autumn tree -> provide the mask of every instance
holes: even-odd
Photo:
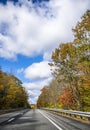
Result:
[[[73,30],[74,34],[74,38],[73,42],[64,43],[60,44],[58,48],[56,48],[54,52],[52,54],[52,63],[49,63],[49,64],[52,68],[52,73],[54,77],[54,78],[48,86],[48,90],[47,87],[44,87],[44,88],[40,95],[38,100],[40,105],[46,107],[46,106],[51,107],[57,107],[65,109],[70,109],[86,111],[90,111],[90,10],[87,10],[86,12],[81,19],[81,21],[77,23],[76,27]],[[46,104],[47,102],[47,106]]]
[[[23,86],[22,88],[22,83],[18,78],[13,75],[5,73],[0,69],[0,109],[9,109],[14,108],[25,107],[29,106],[28,100],[28,96],[26,90],[25,90]]]
[[[85,110],[85,99],[83,99],[87,96],[83,96],[88,94],[86,92],[84,95],[84,91],[87,87],[89,92],[90,88],[90,81],[89,83],[90,75],[90,11],[87,11],[82,18],[82,21],[78,23],[75,29],[73,29],[74,33],[75,39],[73,42],[69,43],[65,43],[61,44],[58,48],[56,48],[52,55],[53,65],[55,66],[54,75],[59,82],[63,82],[63,85],[67,87],[68,83],[70,87],[71,90],[72,88],[72,92],[77,105],[77,109],[80,110]],[[88,97],[88,105],[90,104],[89,99]],[[89,95],[88,96],[89,98]]]
[[[41,88],[41,93],[38,99],[37,104],[38,107],[44,107],[57,108],[61,108],[61,106],[59,102],[60,96],[60,92],[62,89],[62,85],[61,87],[59,83],[58,85],[58,81],[57,83],[56,79],[53,79],[49,85],[48,86],[44,86],[42,90]]]
[[[41,90],[41,93],[38,99],[37,103],[37,107],[48,107],[50,102],[49,99],[50,101],[49,91],[49,87],[48,86],[44,86]]]
[[[60,103],[61,105],[62,103],[62,107],[65,109],[74,109],[74,111],[77,106],[75,105],[77,105],[76,102],[76,101],[72,92],[72,89],[71,88],[67,86],[67,88],[63,89],[63,90],[60,96],[60,101],[59,99]]]
[[[78,60],[78,64],[77,67],[76,67],[79,74],[80,75],[79,78],[78,84],[79,84],[81,99],[82,97],[82,102],[81,107],[85,109],[83,110],[90,110],[90,99],[89,101],[90,97],[90,10],[86,10],[88,11],[83,15],[82,20],[82,21],[78,23],[75,29],[73,29],[75,39],[73,43],[77,50],[78,58],[79,56]],[[86,106],[88,107],[85,107]]]

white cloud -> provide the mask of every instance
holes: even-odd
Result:
[[[73,39],[73,35],[71,29],[75,26],[77,22],[86,10],[89,9],[90,1],[88,0],[50,0],[50,1],[43,4],[42,3],[42,7],[35,7],[31,2],[20,0],[19,2],[24,4],[21,6],[17,5],[15,6],[9,2],[6,6],[0,5],[0,52],[0,56],[6,58],[16,58],[17,55],[20,54],[27,56],[32,56],[40,54],[43,54],[45,59],[46,55],[46,52],[49,53],[62,42],[65,42],[70,41]]]
[[[33,103],[31,104],[36,103],[37,100],[40,93],[40,91],[42,88],[50,83],[52,79],[52,77],[49,77],[49,78],[42,80],[36,81],[38,82],[32,82],[34,83],[28,82],[29,83],[25,82],[27,83],[23,83],[23,87],[27,90],[30,98],[29,101],[30,99],[30,103]]]
[[[49,77],[49,78],[41,80],[34,82],[30,83],[32,82],[29,82],[23,83],[23,86],[27,88],[29,90],[40,90],[41,88],[49,83],[50,83],[50,82],[52,79],[52,77]]]
[[[61,42],[65,42],[72,41],[73,39],[73,34],[71,29],[75,26],[87,9],[90,9],[90,0],[51,0],[48,2],[42,3],[41,7],[33,5],[31,1],[23,0],[19,0],[20,3],[22,3],[22,7],[17,4],[15,7],[12,3],[8,2],[7,6],[0,5],[0,57],[2,57],[8,59],[16,59],[18,54],[24,55],[29,57],[34,56],[41,54],[43,55],[43,61],[39,63],[35,63],[31,65],[25,69],[22,68],[17,71],[19,73],[23,73],[25,77],[29,79],[33,80],[36,82],[25,83],[23,85],[27,90],[29,94],[31,103],[36,103],[37,98],[40,93],[40,89],[51,81],[52,77],[51,75],[50,68],[48,65],[48,61],[46,60],[50,60],[51,54],[53,49],[54,50]],[[36,81],[35,80],[39,79]]]
[[[50,62],[46,61],[43,61],[39,63],[34,63],[25,69],[24,74],[25,72],[25,78],[31,79],[34,80],[40,79],[38,80],[42,79],[47,78],[51,76],[50,66],[47,64]]]
[[[44,86],[49,84],[51,82],[52,78],[51,72],[50,70],[50,66],[48,65],[49,61],[41,61],[43,62],[35,63],[34,63],[26,68],[27,69],[22,68],[17,70],[18,75],[19,73],[23,73],[25,78],[32,80],[34,82],[25,82],[24,81],[23,86],[27,91],[29,96],[29,100],[31,104],[37,103],[36,102],[40,93],[40,91]]]
[[[52,51],[50,52],[45,52],[43,56],[43,58],[46,62],[47,60],[50,61],[52,53]]]

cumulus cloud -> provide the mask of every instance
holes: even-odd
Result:
[[[6,6],[0,5],[0,57],[3,57],[9,59],[13,58],[15,59],[19,53],[20,54],[27,56],[32,56],[36,55],[43,54],[44,58],[48,58],[46,54],[47,51],[47,53],[51,53],[54,48],[61,42],[65,42],[70,41],[73,39],[73,35],[71,29],[75,26],[77,22],[83,14],[89,8],[90,2],[89,0],[51,0],[48,2],[42,2],[40,6],[34,6],[31,1],[24,0],[19,0],[19,2],[23,5],[19,6],[18,2],[16,6],[9,2]]]
[[[42,80],[41,80],[34,82],[31,83],[31,82],[26,83],[28,82],[24,83],[23,82],[23,86],[27,91],[30,98],[29,99],[31,104],[37,103],[36,102],[40,93],[40,91],[42,88],[50,83],[52,79],[52,77],[49,77],[49,78]]]
[[[49,2],[41,2],[39,6],[35,4],[35,6],[31,1],[25,0],[19,0],[19,2],[15,5],[14,5],[10,2],[7,3],[7,5],[0,5],[0,57],[2,57],[8,59],[16,59],[18,54],[31,57],[33,56],[37,56],[41,54],[43,55],[43,61],[39,63],[34,63],[26,68],[22,68],[17,71],[19,75],[19,73],[23,73],[26,79],[27,78],[33,80],[33,82],[29,82],[23,83],[23,85],[27,90],[30,97],[30,99],[29,99],[31,103],[36,103],[37,98],[40,93],[40,89],[44,86],[49,84],[52,78],[50,70],[50,68],[48,65],[48,61],[46,60],[50,60],[51,54],[53,49],[54,50],[61,42],[65,42],[72,41],[73,37],[72,28],[74,28],[81,17],[85,12],[88,9],[90,9],[90,0],[49,0]]]
[[[37,103],[36,102],[40,93],[40,91],[42,88],[50,83],[52,79],[52,75],[50,70],[50,66],[48,64],[49,61],[43,61],[38,63],[33,63],[33,64],[24,69],[22,68],[17,70],[19,71],[16,72],[21,73],[23,73],[25,77],[26,78],[32,80],[32,82],[25,82],[24,81],[23,86],[27,91],[29,96],[29,100],[31,104]]]
[[[39,63],[34,63],[25,69],[24,74],[25,72],[25,78],[26,78],[34,80],[40,79],[38,80],[42,79],[47,78],[51,76],[50,66],[48,65],[48,61],[43,61]]]
[[[23,82],[23,86],[27,88],[25,89],[32,90],[40,90],[41,88],[49,83],[50,83],[50,82],[52,79],[52,77],[49,77],[49,78],[41,80],[39,80],[35,82],[30,82],[26,83],[28,82],[24,83]]]

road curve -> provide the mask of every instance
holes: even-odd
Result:
[[[28,112],[21,116],[17,118],[14,118],[14,117],[8,120],[7,121],[5,124],[0,126],[0,130],[90,130],[90,124],[80,123],[82,122],[77,121],[67,118],[56,115],[49,112],[47,112],[43,110],[34,109],[29,111]]]

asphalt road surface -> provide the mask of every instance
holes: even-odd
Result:
[[[71,119],[56,115],[49,112],[47,112],[43,110],[33,109],[34,110],[29,110],[29,111],[25,113],[20,116],[16,117],[13,117],[8,120],[2,124],[1,123],[0,130],[90,130],[90,124],[86,124],[79,121],[78,121]]]

